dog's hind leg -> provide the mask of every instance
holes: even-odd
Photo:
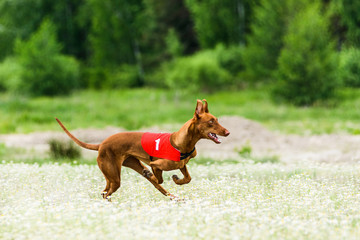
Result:
[[[128,167],[134,170],[143,176],[154,185],[154,187],[160,191],[163,195],[172,197],[170,196],[173,196],[167,191],[158,183],[158,179],[152,174],[150,170],[149,170],[137,159],[133,157],[129,157],[123,162],[123,166]]]
[[[121,165],[120,168],[116,165],[116,162],[112,154],[101,153],[98,157],[97,161],[100,169],[103,173],[105,177],[106,181],[106,186],[102,193],[103,198],[107,199],[111,202],[111,194],[117,190],[120,186],[121,180],[120,171],[121,173]]]
[[[106,197],[106,193],[107,194],[110,188],[110,182],[105,175],[104,175],[106,182],[106,186],[102,193],[101,194],[105,200]]]

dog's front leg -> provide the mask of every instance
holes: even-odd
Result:
[[[191,177],[187,169],[186,165],[183,166],[185,167],[180,168],[180,170],[184,176],[184,178],[180,179],[179,179],[177,175],[173,175],[172,177],[174,182],[179,185],[181,185],[189,183],[191,181]]]
[[[162,170],[159,169],[153,166],[151,166],[153,172],[155,176],[158,181],[158,184],[162,184],[163,183]]]

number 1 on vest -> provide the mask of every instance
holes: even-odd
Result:
[[[157,152],[159,149],[160,138],[156,140],[155,139],[156,144],[155,148]]]

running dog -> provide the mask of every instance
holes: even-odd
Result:
[[[76,143],[80,146],[87,149],[98,151],[97,163],[106,180],[106,186],[102,193],[103,198],[111,201],[111,195],[120,187],[121,181],[121,170],[122,166],[129,167],[142,175],[154,185],[163,195],[168,196],[172,199],[177,199],[160,185],[163,181],[162,172],[179,169],[183,175],[181,179],[176,175],[172,176],[173,181],[179,185],[190,183],[191,178],[186,166],[190,159],[195,157],[197,153],[195,146],[200,139],[209,139],[218,144],[222,143],[218,136],[227,136],[231,133],[218,123],[218,119],[213,115],[209,113],[207,100],[203,100],[197,100],[196,108],[193,118],[187,121],[177,132],[160,134],[156,133],[130,132],[117,133],[107,138],[100,144],[91,144],[83,142],[73,136],[57,118],[56,119],[59,124],[68,136]],[[143,164],[151,166],[152,172]]]

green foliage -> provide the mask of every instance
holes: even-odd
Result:
[[[179,39],[174,29],[172,28],[171,28],[168,33],[166,39],[166,43],[169,54],[173,57],[178,57],[182,55],[184,51],[184,48]]]
[[[242,148],[238,151],[239,155],[245,158],[250,158],[252,152],[252,148],[250,144],[248,143],[246,143],[246,144],[242,146]]]
[[[146,25],[149,26],[144,32],[146,39],[144,42],[144,46],[149,47],[153,53],[159,54],[163,54],[164,46],[165,40],[170,30],[173,29],[183,46],[184,54],[190,54],[198,49],[198,43],[194,29],[193,20],[185,1],[173,0],[143,0],[146,7],[146,14],[147,20]],[[151,55],[146,54],[148,58]]]
[[[339,74],[341,79],[346,86],[353,87],[360,87],[360,49],[351,48],[349,49],[344,50],[340,53]]]
[[[56,159],[61,159],[65,158],[68,159],[72,159],[79,158],[81,155],[81,153],[78,147],[73,144],[74,143],[69,141],[65,142],[59,140],[53,139],[49,141],[50,151],[50,156]]]
[[[238,154],[243,158],[249,160],[255,164],[272,163],[272,164],[280,162],[279,157],[275,156],[270,156],[256,157],[252,156],[252,148],[249,142],[248,142],[242,146],[240,150],[238,150]]]
[[[55,34],[55,27],[50,21],[45,20],[38,30],[38,31],[33,34],[28,41],[23,41],[19,40],[16,42],[15,51],[17,55],[17,60],[21,67],[21,80],[18,86],[16,86],[16,90],[20,92],[35,96],[46,95],[68,94],[70,91],[78,86],[79,66],[76,59],[60,54],[61,49],[61,45],[57,42]]]
[[[279,0],[275,1],[261,0],[259,4],[254,7],[254,18],[251,24],[252,33],[247,36],[248,45],[244,52],[244,57],[243,57],[246,70],[246,75],[249,79],[254,81],[267,80],[271,79],[273,72],[277,69],[278,65],[277,60],[284,45],[284,36],[290,23],[296,14],[309,4],[310,0]]]
[[[239,160],[233,159],[222,159],[222,160],[211,158],[206,158],[198,156],[194,159],[191,159],[188,164],[191,166],[194,165],[202,165],[209,166],[214,164],[218,166],[232,164],[239,164],[240,162]]]
[[[251,160],[256,164],[270,163],[273,164],[279,163],[280,161],[278,156],[263,156],[265,157],[252,158]]]
[[[90,27],[90,15],[87,8],[86,8],[88,0],[66,1],[42,0],[37,0],[42,3],[42,19],[46,18],[50,20],[56,27],[57,39],[61,42],[62,48],[62,53],[73,56],[80,60],[85,60],[89,55],[89,49],[87,39]]]
[[[123,64],[115,71],[112,84],[111,87],[119,88],[124,87],[132,87],[139,86],[140,77],[139,70],[138,66],[135,65]]]
[[[241,91],[233,91],[225,90],[210,94],[198,92],[180,95],[178,101],[173,100],[177,90],[140,88],[119,90],[83,90],[69,96],[46,97],[27,99],[18,95],[0,93],[0,133],[27,133],[37,131],[61,131],[54,117],[60,118],[69,129],[84,128],[104,128],[108,126],[115,126],[133,130],[156,125],[169,124],[174,127],[168,131],[176,131],[181,125],[192,117],[196,99],[207,99],[210,105],[210,112],[220,118],[220,124],[222,116],[241,116],[259,122],[269,129],[289,134],[316,134],[345,133],[354,134],[359,128],[360,111],[354,111],[360,104],[360,89],[339,89],[340,102],[330,107],[321,104],[312,107],[300,108],[284,103],[278,103],[271,101],[270,89],[266,86],[258,89],[245,89]]]
[[[330,35],[328,31],[328,23],[326,18],[321,13],[319,4],[313,4],[303,11],[299,12],[295,19],[290,23],[288,32],[285,38],[285,44],[282,50],[278,61],[279,67],[277,74],[277,84],[275,92],[276,96],[283,98],[297,105],[310,105],[319,100],[324,100],[333,96],[335,88],[339,85],[336,77],[337,63],[334,45],[331,41]]]
[[[164,64],[175,58],[189,57],[198,51],[217,50],[216,61],[220,67],[230,73],[232,78],[256,82],[272,81],[278,68],[279,58],[289,26],[297,15],[314,2],[309,0],[204,0],[112,0],[108,1],[98,0],[63,1],[39,0],[1,0],[0,5],[0,61],[5,61],[0,73],[0,90],[5,91],[15,87],[8,87],[4,77],[11,79],[19,79],[20,73],[27,78],[34,79],[34,75],[49,76],[50,71],[67,78],[73,78],[81,72],[82,86],[98,88],[114,88],[150,86],[164,87],[169,71],[165,69]],[[321,1],[316,0],[322,10],[331,8],[332,33],[338,41],[338,50],[345,44],[347,48],[359,46],[360,33],[359,6],[358,1],[344,0]],[[56,50],[44,52],[50,54],[55,53],[53,59],[57,59],[42,67],[38,60],[33,63],[42,69],[48,68],[32,74],[28,69],[33,66],[27,61],[28,66],[24,68],[24,55],[29,55],[30,51],[19,56],[20,46],[28,43],[45,19],[49,19],[54,24],[52,32],[56,39],[56,45],[51,40],[48,47]],[[40,92],[35,91],[34,95],[55,94],[47,82],[41,85],[48,89]],[[31,89],[26,84],[16,89],[23,89],[28,92],[39,88],[40,84]],[[60,54],[72,55],[81,65],[66,57],[54,57]],[[6,67],[21,69],[12,75]],[[58,85],[57,89],[65,89],[64,93],[69,91],[62,85]],[[16,62],[19,67],[10,66],[9,62]],[[17,80],[10,86],[19,85]],[[74,80],[68,80],[76,85]],[[16,41],[24,44],[15,44]],[[326,18],[326,14],[320,16]],[[219,72],[217,66],[215,72]],[[5,60],[11,58],[16,60]]]
[[[348,45],[356,47],[360,47],[360,3],[359,1],[347,0],[340,0],[341,4],[340,11],[342,21],[345,26],[346,26],[347,30],[346,32],[347,42]]]
[[[286,1],[281,0],[277,1],[273,1],[261,0],[259,5],[254,8],[255,17],[251,25],[252,33],[247,37],[248,45],[244,53],[244,63],[246,67],[247,74],[253,79],[265,78],[269,78],[272,70],[276,69],[277,63],[276,61],[283,44],[282,37],[284,33],[285,29],[284,17],[286,10]]]
[[[235,46],[226,47],[222,44],[220,44],[213,50],[205,50],[191,56],[185,57],[180,57],[173,59],[173,61],[166,63],[159,67],[155,73],[147,77],[147,81],[151,86],[164,87],[169,87],[175,89],[179,89],[191,92],[199,90],[207,91],[209,92],[223,88],[228,88],[236,84],[237,76],[240,71],[244,69],[242,57],[243,47]]]
[[[143,23],[139,15],[141,13],[142,7],[141,1],[137,0],[136,1],[116,0],[109,1],[95,0],[89,0],[89,9],[91,12],[91,26],[89,38],[92,50],[91,63],[96,67],[114,67],[124,63],[131,64],[136,63],[137,39],[138,31]],[[114,6],[122,6],[120,8]]]
[[[186,0],[186,3],[191,13],[193,18],[198,39],[202,48],[214,48],[217,44],[222,43],[226,45],[237,44],[244,42],[243,29],[245,28],[244,23],[244,1],[232,0],[210,0],[206,1],[196,0]]]
[[[0,143],[0,158],[1,158],[5,155],[7,151],[7,147],[4,145],[6,144]]]
[[[245,48],[241,46],[232,45],[228,47],[223,46],[225,45],[220,44],[215,48],[216,56],[216,57],[221,67],[225,69],[232,75],[236,75],[241,71],[244,69],[243,53]]]
[[[138,40],[140,33],[146,24],[147,19],[143,17],[143,6],[142,1],[111,0],[113,1],[91,0],[88,3],[88,8],[91,12],[91,26],[89,34],[89,39],[92,51],[90,61],[92,69],[87,72],[88,78],[90,78],[90,86],[102,87],[109,88],[125,86],[142,86],[142,70],[139,76],[134,76],[134,71],[131,69],[142,68],[140,47]],[[120,8],[113,6],[121,6]],[[128,67],[131,65],[135,67]]]
[[[74,1],[31,0],[2,0],[0,3],[0,24],[1,28],[0,33],[0,60],[5,58],[13,53],[15,41],[17,39],[27,39],[39,27],[42,21],[46,18],[50,19],[57,27],[57,34],[59,39],[64,47],[63,51],[67,54],[74,55],[78,58],[83,59],[87,56],[87,48],[86,39],[89,25],[88,17],[85,17],[85,4],[86,0]],[[82,17],[80,13],[82,9]]]
[[[166,80],[169,87],[173,89],[182,90],[194,91],[199,90],[207,92],[217,90],[223,87],[228,85],[231,81],[231,77],[229,73],[224,69],[220,65],[216,57],[216,53],[213,51],[204,51],[196,54],[190,57],[184,57],[176,59],[173,63],[169,64],[166,74]]]
[[[0,65],[0,91],[12,91],[16,90],[16,87],[20,85],[21,80],[22,68],[20,64],[17,61],[15,57],[7,57]]]
[[[89,87],[96,89],[102,89],[125,88],[138,86],[140,80],[139,71],[138,67],[135,65],[123,64],[116,68],[96,67],[92,68],[88,68],[85,74],[87,82],[86,85]]]
[[[38,0],[2,0],[0,3],[0,60],[2,60],[8,56],[13,53],[14,42],[17,37],[22,39],[30,36],[40,23],[42,18],[42,1]]]

